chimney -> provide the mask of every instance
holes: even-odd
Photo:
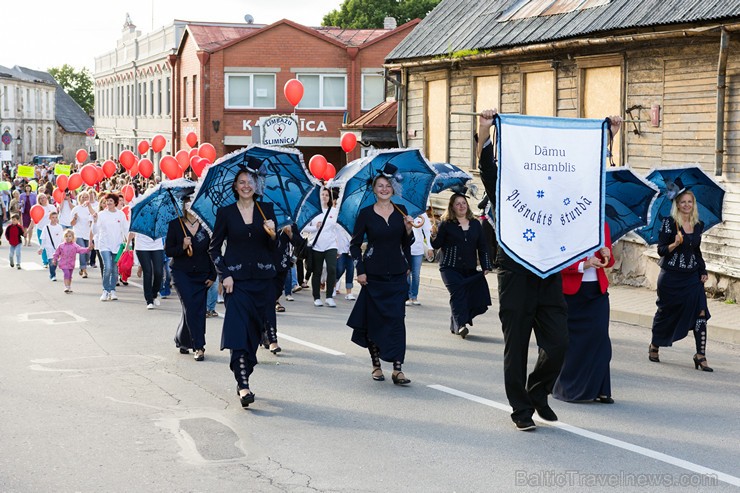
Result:
[[[397,25],[397,20],[393,17],[385,17],[384,19],[384,23],[383,28],[386,30],[391,30],[396,29]]]

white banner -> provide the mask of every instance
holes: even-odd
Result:
[[[581,258],[594,252],[603,245],[605,169],[608,132],[606,120],[535,117],[519,115],[498,115],[496,119],[498,164],[497,203],[497,232],[499,244],[510,258],[542,278],[559,271]]]

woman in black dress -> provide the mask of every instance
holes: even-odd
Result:
[[[432,234],[432,247],[441,249],[440,272],[442,279],[450,294],[451,317],[450,330],[453,334],[458,334],[464,339],[469,333],[468,325],[472,326],[474,317],[486,312],[491,303],[490,292],[485,277],[492,269],[492,264],[487,243],[481,224],[472,213],[465,195],[454,192],[450,198],[446,212],[442,216],[437,232]],[[476,270],[479,262],[483,272]]]
[[[189,211],[190,197],[183,200],[183,219],[170,221],[165,241],[166,256],[172,259],[170,264],[172,275],[182,307],[182,317],[174,341],[182,354],[188,354],[190,349],[194,349],[194,360],[204,361],[206,318],[206,302],[208,290],[217,278],[216,271],[208,252],[210,239],[206,231]]]
[[[652,339],[649,349],[649,360],[655,362],[659,362],[659,347],[671,345],[687,336],[688,332],[693,330],[696,348],[696,352],[693,358],[695,369],[710,372],[714,370],[708,366],[705,354],[707,322],[710,318],[704,286],[708,276],[700,247],[703,224],[699,219],[694,194],[689,191],[683,191],[675,197],[671,210],[671,217],[664,219],[659,234],[658,248],[661,270],[658,278],[657,289],[658,298],[656,304],[658,308],[653,320]]]
[[[406,348],[405,303],[408,292],[407,276],[409,269],[410,246],[413,241],[412,225],[413,221],[402,206],[395,206],[392,202],[395,166],[388,164],[373,180],[372,188],[376,198],[375,204],[362,209],[357,217],[350,245],[350,253],[356,264],[358,282],[362,287],[347,323],[353,330],[352,341],[362,347],[368,348],[373,366],[372,378],[377,381],[384,380],[380,359],[393,363],[392,379],[394,384],[403,385],[410,383],[402,371]],[[365,236],[367,240],[367,246],[363,255],[361,248]]]
[[[223,284],[226,309],[223,325],[221,349],[231,349],[230,367],[237,382],[237,391],[243,408],[254,402],[255,396],[249,385],[249,378],[257,362],[256,353],[268,323],[268,310],[274,311],[274,279],[276,272],[274,263],[276,244],[275,226],[276,222],[272,204],[255,201],[255,195],[261,195],[264,180],[259,174],[259,162],[250,162],[249,166],[236,175],[232,188],[237,199],[236,203],[219,209],[217,215],[209,252]],[[226,242],[226,251],[222,256],[222,245]]]

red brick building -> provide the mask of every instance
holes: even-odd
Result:
[[[307,160],[318,152],[339,167],[347,161],[339,143],[342,124],[356,119],[385,100],[386,86],[383,69],[384,57],[420,22],[416,20],[393,29],[349,30],[334,28],[309,28],[285,19],[237,37],[228,38],[217,26],[191,25],[187,27],[176,53],[169,57],[173,70],[173,152],[180,148],[189,149],[184,139],[190,131],[195,131],[203,142],[209,142],[215,146],[219,156],[252,143],[252,129],[261,118],[276,114],[290,114],[294,109],[283,95],[283,87],[288,80],[296,78],[304,84],[305,93],[296,111],[299,122],[300,137],[297,145]],[[356,148],[349,159],[359,157],[360,151]]]

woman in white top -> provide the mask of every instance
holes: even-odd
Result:
[[[41,238],[41,233],[46,226],[50,224],[50,214],[53,212],[57,212],[56,207],[50,204],[48,196],[40,192],[37,197],[37,204],[41,206],[44,210],[44,215],[37,225],[36,233],[39,245],[42,249],[42,259],[44,267],[48,267],[50,258],[48,257]]]
[[[96,246],[100,253],[103,261],[103,273],[102,277],[103,287],[103,292],[100,298],[101,301],[118,300],[115,290],[118,273],[117,265],[115,259],[121,243],[127,242],[128,224],[124,213],[116,208],[120,198],[114,193],[108,193],[106,197],[106,208],[99,213],[94,223],[94,233],[96,237]]]
[[[90,201],[88,192],[84,191],[78,196],[79,202],[71,211],[71,222],[72,228],[75,234],[76,243],[84,248],[88,248],[90,243],[91,227],[97,213]],[[80,275],[84,278],[87,278],[87,267],[90,253],[79,254]]]
[[[410,271],[408,277],[409,288],[408,299],[406,302],[406,306],[422,304],[418,300],[418,296],[420,281],[420,272],[424,256],[430,257],[433,256],[434,252],[431,246],[431,223],[423,212],[419,217],[424,221],[421,227],[413,229],[414,237],[414,241],[411,245],[410,250],[411,256]]]
[[[312,273],[311,277],[312,291],[315,306],[323,306],[324,304],[321,300],[321,277],[324,264],[326,264],[327,273],[326,282],[326,305],[330,307],[336,307],[333,296],[336,281],[337,247],[336,233],[337,223],[337,210],[332,204],[330,191],[323,188],[320,195],[322,207],[322,213],[312,220],[303,230],[309,234],[309,243],[312,247],[312,257],[311,261]]]
[[[164,274],[164,244],[162,238],[151,239],[151,237],[138,233],[129,233],[129,240],[134,239],[134,248],[138,262],[137,277],[141,277],[143,272],[143,289],[145,300],[147,305],[147,309],[153,309],[161,304],[157,296],[162,285]]]
[[[335,295],[340,295],[339,282],[342,276],[345,276],[345,286],[346,292],[345,299],[351,301],[356,299],[352,293],[354,274],[354,262],[349,252],[351,235],[342,228],[337,226],[336,230],[337,240],[337,277],[336,281],[337,285]]]
[[[75,206],[75,193],[67,190],[62,201],[57,205],[59,216],[59,222],[64,229],[69,229],[72,225],[71,221],[72,219],[72,210]]]

